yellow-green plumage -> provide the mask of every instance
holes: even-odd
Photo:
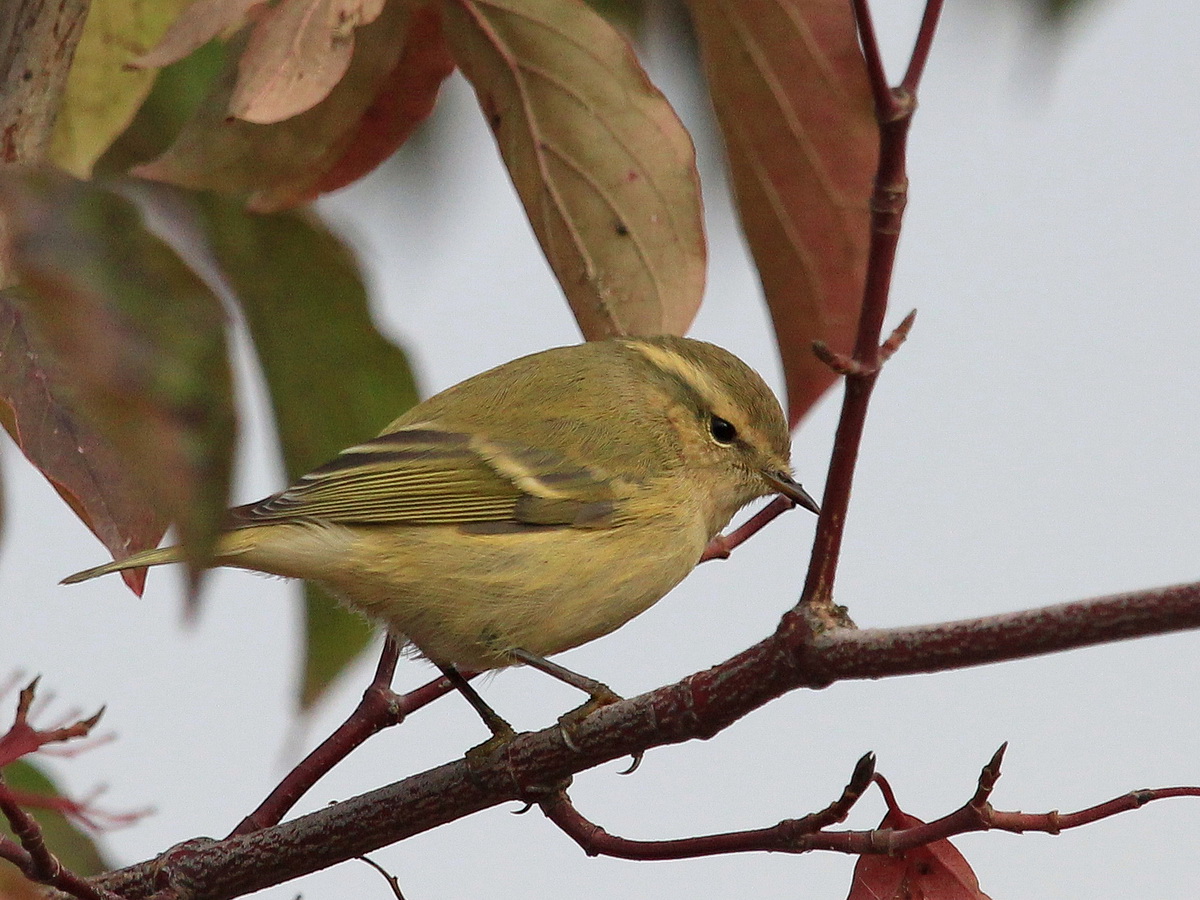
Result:
[[[545,657],[607,634],[654,603],[692,570],[710,539],[751,499],[781,490],[809,506],[812,502],[790,478],[789,435],[778,402],[758,376],[736,357],[710,344],[672,337],[604,341],[550,350],[516,360],[462,382],[409,410],[373,440],[351,448],[278,494],[231,511],[229,529],[219,539],[214,563],[319,581],[352,607],[379,619],[437,664],[484,670],[512,664],[514,648]],[[127,568],[176,561],[176,549],[163,547],[71,576],[68,583]],[[726,443],[714,437],[714,416],[736,432]]]

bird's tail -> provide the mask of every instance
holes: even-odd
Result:
[[[111,573],[133,568],[158,565],[180,561],[182,557],[181,547],[172,546],[143,551],[123,559],[114,561],[78,572],[63,579],[61,584],[73,584]]]

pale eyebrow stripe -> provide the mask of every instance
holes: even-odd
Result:
[[[655,345],[636,341],[628,341],[627,346],[642,354],[649,362],[663,372],[674,377],[700,395],[712,407],[718,401],[725,398],[725,394],[717,384],[703,369],[676,353]]]

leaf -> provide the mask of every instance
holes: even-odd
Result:
[[[95,842],[75,824],[58,810],[42,807],[32,807],[27,810],[41,826],[47,846],[65,867],[76,874],[86,877],[107,871],[112,867],[104,859]],[[31,762],[20,760],[4,767],[3,773],[6,785],[16,791],[31,793],[49,797],[56,797],[62,795],[51,779]],[[12,833],[4,819],[0,816],[0,835],[12,838]],[[5,897],[4,884],[0,881],[0,897]],[[43,896],[39,890],[37,896]]]
[[[194,0],[174,19],[157,44],[148,51],[130,60],[129,65],[137,69],[157,68],[166,66],[181,60],[211,40],[236,27],[248,18],[256,7],[264,7],[268,0]]]
[[[1081,13],[1093,4],[1095,0],[1026,0],[1026,6],[1031,7],[1034,12],[1040,16],[1042,27],[1054,31],[1061,31],[1064,25],[1073,18],[1077,18]]]
[[[794,426],[836,378],[811,352],[812,341],[821,340],[838,352],[851,351],[862,299],[869,243],[869,204],[877,158],[878,130],[850,4],[838,0],[689,0],[712,97],[727,149],[736,202],[773,319],[787,382],[789,418]]]
[[[87,177],[96,161],[113,141],[129,124],[154,83],[155,72],[129,71],[127,65],[131,57],[156,41],[187,0],[92,0],[79,44],[76,50],[53,131],[50,154],[52,162],[80,177]]]
[[[87,417],[119,454],[125,470],[138,479],[147,495],[177,527],[192,576],[206,563],[227,506],[234,425],[223,311],[212,291],[176,253],[146,227],[138,207],[118,193],[49,171],[8,172],[0,181],[0,206],[11,228],[11,259],[27,299],[20,308],[24,323],[52,351],[70,385],[70,403]]]
[[[188,187],[248,195],[250,208],[265,212],[287,208],[314,196],[328,173],[353,150],[352,145],[370,126],[370,112],[401,60],[411,22],[403,4],[387,4],[379,18],[356,32],[355,51],[348,71],[325,100],[304,113],[273,125],[259,125],[226,116],[237,70],[231,62],[197,112],[162,156],[133,170],[135,174]],[[428,110],[449,67],[433,63],[440,75],[419,72],[423,101],[406,108]],[[393,141],[405,138],[415,123],[393,130]],[[373,159],[383,159],[377,147]],[[396,124],[388,122],[381,131]]]
[[[186,122],[190,120],[223,69],[226,57],[225,46],[213,40],[179,62],[161,70],[150,93],[138,111],[129,127],[118,137],[93,168],[96,176],[120,177],[134,166],[162,154],[174,140]]]
[[[301,710],[310,709],[320,700],[326,690],[336,679],[370,644],[375,628],[367,619],[341,605],[321,588],[307,582],[304,586],[305,608],[305,653],[298,699]]]
[[[293,480],[335,456],[342,449],[371,437],[418,400],[413,377],[403,352],[379,333],[372,322],[360,274],[351,253],[313,217],[297,213],[251,216],[219,198],[209,205],[208,228],[216,254],[239,299],[269,386],[288,476]],[[343,668],[358,655],[370,640],[371,626],[310,585],[307,596],[307,652],[300,700],[303,707],[309,707]]]
[[[435,8],[424,8],[413,11],[401,58],[362,117],[343,154],[310,189],[276,202],[277,206],[287,207],[313,199],[318,195],[336,190],[366,175],[394,153],[433,111],[441,84],[454,70],[455,66],[442,33],[441,16]]]
[[[585,0],[590,7],[625,35],[635,37],[641,33],[647,16],[648,0]]]
[[[990,899],[981,890],[977,879],[964,857],[948,840],[943,839],[896,855],[868,854],[860,856],[855,868],[848,900],[986,900]],[[902,829],[924,824],[922,820],[903,812],[890,810],[880,823],[879,829]]]
[[[0,294],[0,406],[2,424],[24,454],[41,471],[76,514],[117,559],[157,545],[168,525],[147,500],[121,459],[88,420],[79,416],[68,402],[69,384],[52,355],[37,337],[27,330],[17,298],[10,291]],[[122,573],[131,589],[141,595],[146,570],[129,570]]]
[[[650,83],[625,38],[579,0],[443,0],[446,34],[457,62],[472,83],[537,238],[569,301],[583,333],[589,340],[615,334],[685,333],[696,314],[704,287],[706,254],[698,180],[690,137],[661,93]]]
[[[308,110],[325,98],[347,71],[354,51],[356,29],[377,19],[382,10],[383,0],[282,0],[276,5],[266,10],[256,23],[240,60],[237,84],[230,100],[229,115],[260,124],[279,122]]]

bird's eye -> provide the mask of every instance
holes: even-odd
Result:
[[[737,429],[732,423],[716,415],[711,415],[709,423],[709,427],[710,433],[716,442],[723,445],[728,445],[733,443],[737,437]]]

